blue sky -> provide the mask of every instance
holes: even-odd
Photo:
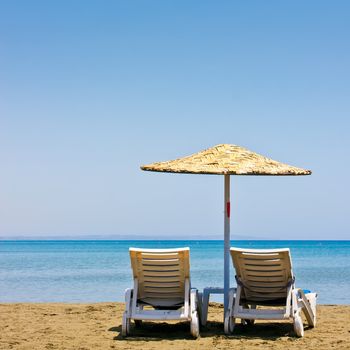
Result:
[[[345,1],[150,1],[1,1],[0,9],[0,236],[52,236],[117,235],[174,238],[221,238],[223,230],[223,178],[219,176],[199,176],[147,173],[139,170],[140,165],[187,155],[220,143],[237,144],[277,160],[313,170],[313,175],[304,177],[232,177],[232,237],[296,239],[349,239],[350,213],[348,201],[350,194],[348,183],[349,172],[350,23],[348,19],[350,3]]]

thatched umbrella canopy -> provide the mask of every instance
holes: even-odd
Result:
[[[224,250],[224,301],[225,313],[228,307],[229,275],[230,223],[230,175],[271,175],[276,176],[299,175],[310,175],[311,171],[278,162],[258,154],[236,145],[225,144],[221,144],[189,156],[173,160],[154,163],[147,165],[141,166],[142,170],[149,171],[175,173],[202,174],[211,174],[224,175],[225,181],[225,219]]]
[[[258,154],[236,145],[225,144],[221,144],[202,151],[189,156],[168,161],[154,163],[147,165],[141,166],[141,170],[163,172],[201,174],[237,175],[307,175],[311,174],[311,170],[306,170],[278,162]]]

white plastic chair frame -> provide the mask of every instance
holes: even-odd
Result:
[[[261,250],[251,249],[230,248],[231,256],[236,271],[237,291],[231,290],[229,296],[229,305],[224,322],[224,329],[226,334],[232,333],[235,326],[235,318],[241,319],[243,324],[248,323],[253,324],[255,319],[266,320],[284,320],[289,319],[293,320],[294,330],[298,337],[304,336],[304,328],[301,316],[302,311],[305,315],[308,323],[310,327],[315,327],[316,323],[316,293],[309,293],[305,294],[303,290],[295,287],[294,276],[292,270],[292,266],[289,248],[271,250],[265,249]],[[283,306],[279,309],[271,308],[256,309],[260,305],[266,305],[266,303],[272,306]],[[282,300],[285,300],[285,305],[281,305]]]
[[[134,320],[136,327],[144,320],[177,320],[190,321],[190,328],[192,336],[196,338],[199,336],[199,313],[200,307],[197,289],[191,287],[190,283],[189,260],[189,248],[169,249],[147,249],[129,248],[134,280],[134,285],[133,289],[129,288],[125,290],[125,311],[123,315],[122,326],[122,335],[126,336],[130,334],[130,321]],[[154,309],[144,309],[145,306],[152,306]]]

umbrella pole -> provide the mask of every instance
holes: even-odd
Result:
[[[224,175],[224,187],[225,191],[224,200],[224,255],[224,316],[228,308],[228,300],[230,284],[230,175]]]

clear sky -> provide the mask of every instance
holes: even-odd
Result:
[[[296,239],[349,239],[350,216],[349,155],[350,39],[350,1],[151,1],[9,1],[0,2],[0,237],[41,236],[124,235],[132,239],[136,236],[174,238],[221,238],[223,230],[223,178],[219,176],[162,174],[142,172],[139,165],[187,155],[220,143],[237,144],[277,160],[312,170],[314,175],[301,177],[232,177],[232,237]]]

